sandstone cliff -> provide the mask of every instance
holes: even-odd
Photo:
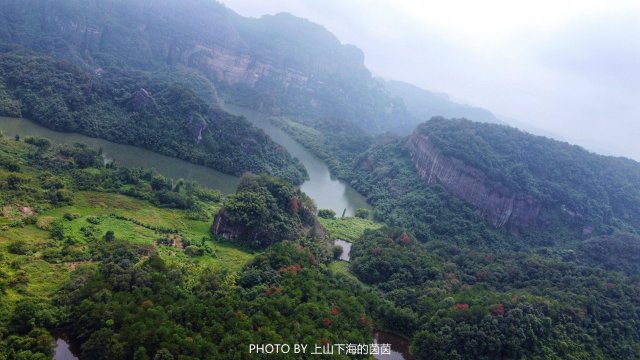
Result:
[[[212,233],[221,236],[226,239],[233,240],[244,237],[244,233],[248,231],[248,229],[240,224],[233,224],[229,219],[224,213],[224,211],[220,211],[215,217],[213,224],[211,228]],[[255,236],[257,236],[257,233],[255,233],[251,240],[255,240]]]
[[[379,132],[402,126],[413,120],[402,104],[387,93],[383,85],[374,80],[364,63],[364,53],[356,47],[342,43],[322,26],[286,13],[267,15],[257,19],[243,17],[213,1],[185,0],[179,2],[140,0],[123,1],[113,0],[89,0],[81,4],[67,0],[53,2],[40,0],[9,1],[4,9],[8,15],[0,20],[0,41],[14,43],[83,65],[92,72],[108,72],[114,67],[148,71],[186,69],[195,74],[193,79],[182,80],[198,93],[219,93],[225,100],[273,114],[346,118],[367,123],[366,129]],[[34,33],[42,36],[27,36],[14,30],[24,23],[34,26]],[[54,38],[57,46],[48,46]]]
[[[408,138],[407,145],[409,149],[417,171],[423,180],[428,184],[440,183],[451,193],[473,205],[486,220],[496,227],[508,226],[511,232],[515,233],[533,223],[542,208],[541,202],[526,193],[515,192],[498,182],[490,180],[479,170],[466,164],[461,160],[443,155],[441,151],[432,144],[427,134],[423,133],[419,127]]]

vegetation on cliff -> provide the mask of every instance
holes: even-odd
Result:
[[[427,136],[434,145],[445,155],[459,159],[480,170],[488,177],[515,191],[520,191],[531,195],[548,205],[563,206],[566,213],[573,213],[574,217],[602,232],[610,232],[612,227],[619,227],[625,223],[640,230],[640,167],[637,162],[627,159],[596,155],[576,146],[543,137],[531,135],[510,127],[478,123],[462,119],[450,120],[435,118],[418,127],[418,132]]]
[[[72,0],[49,1],[27,0],[22,2],[2,1],[5,16],[0,20],[0,42],[19,44],[31,50],[92,69],[102,68],[107,73],[115,68],[148,72],[160,77],[178,79],[211,104],[219,97],[234,103],[271,113],[313,118],[318,117],[334,117],[362,121],[372,133],[401,128],[408,132],[417,122],[406,110],[401,100],[391,97],[364,65],[364,54],[354,46],[341,44],[337,38],[321,26],[286,13],[264,16],[258,19],[242,17],[215,1],[150,2],[145,0],[117,1],[112,0],[79,2]]]
[[[131,358],[176,358],[186,359],[247,357],[249,344],[278,343],[320,345],[327,343],[370,343],[374,318],[393,324],[394,307],[346,277],[328,272],[329,248],[324,241],[305,236],[295,237],[296,224],[303,224],[307,216],[314,217],[310,200],[287,182],[264,175],[246,177],[239,193],[251,193],[270,198],[267,207],[273,223],[282,218],[283,238],[260,254],[210,233],[213,216],[221,207],[241,200],[236,194],[223,203],[221,194],[184,181],[167,179],[149,170],[120,168],[103,164],[99,153],[82,145],[56,147],[43,138],[9,139],[0,137],[0,332],[0,354],[7,359],[50,359],[54,342],[49,330],[60,327],[66,328],[80,344],[80,358],[93,359]],[[282,216],[301,217],[295,222],[285,221]],[[299,196],[299,204],[291,200]]]
[[[214,222],[212,230],[215,234],[239,241],[253,247],[264,247],[283,240],[294,240],[305,236],[322,238],[322,232],[316,227],[317,221],[315,215],[316,209],[312,200],[308,196],[285,181],[266,175],[244,175],[235,194],[228,197],[219,211]]]
[[[55,147],[44,138],[0,138],[0,359],[50,358],[54,341],[48,331],[65,326],[81,344],[81,358],[187,359],[248,357],[248,344],[285,343],[319,344],[370,343],[374,328],[387,330],[411,339],[413,353],[420,359],[555,359],[560,358],[635,359],[640,352],[640,284],[638,276],[640,216],[640,166],[631,160],[593,155],[577,147],[500,126],[436,118],[418,127],[442,154],[470,166],[511,191],[529,194],[545,206],[533,224],[518,235],[489,224],[477,209],[436,182],[428,186],[418,174],[405,138],[388,135],[373,137],[369,134],[411,123],[402,104],[371,79],[358,49],[342,45],[321,27],[285,14],[253,19],[242,18],[214,2],[93,1],[5,1],[0,24],[0,115],[28,117],[54,129],[79,132],[148,148],[238,175],[246,170],[280,176],[246,175],[236,194],[224,198],[220,193],[141,169],[126,169],[104,163],[99,152],[81,145]],[[330,210],[318,221],[312,201],[292,185],[303,180],[305,171],[279,147],[245,121],[216,109],[217,96],[273,113],[300,116],[272,120],[323,159],[337,175],[367,197],[374,206],[374,218],[387,226],[364,219],[336,219]],[[334,261],[325,237],[352,240],[351,263]]]
[[[399,228],[385,228],[367,232],[352,245],[349,271],[359,279],[379,290],[401,310],[403,322],[387,328],[412,339],[412,352],[420,359],[531,358],[589,356],[600,359],[616,358],[633,359],[639,351],[640,332],[634,326],[640,306],[637,295],[638,228],[636,211],[640,208],[636,193],[640,166],[631,160],[599,156],[570,145],[526,134],[510,128],[461,120],[434,119],[419,127],[442,153],[484,171],[491,180],[507,185],[518,191],[528,191],[556,205],[561,210],[542,212],[537,222],[517,236],[493,227],[469,204],[455,197],[438,183],[429,186],[419,177],[404,138],[382,137],[373,140],[368,150],[360,154],[337,150],[348,148],[340,135],[332,136],[332,129],[280,120],[278,124],[320,156],[332,157],[334,170],[368,198],[375,207],[375,217]]]
[[[198,97],[187,87],[138,72],[125,72],[111,71],[100,76],[89,73],[74,65],[46,57],[18,51],[5,53],[0,56],[0,78],[5,87],[3,104],[20,103],[20,114],[54,130],[80,133],[113,141],[142,147],[236,175],[249,171],[271,173],[298,184],[306,178],[306,172],[301,164],[290,156],[285,149],[275,143],[262,131],[252,126],[245,120],[210,106]]]

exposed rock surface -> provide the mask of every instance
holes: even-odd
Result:
[[[537,217],[542,207],[541,202],[527,194],[513,191],[498,182],[490,180],[479,170],[466,164],[461,160],[443,155],[441,151],[432,144],[427,135],[421,132],[419,127],[409,137],[407,143],[418,173],[427,184],[440,183],[451,193],[475,206],[482,216],[490,222],[495,227],[509,226],[511,232],[515,233],[531,224]]]
[[[148,110],[151,107],[153,107],[153,99],[148,91],[143,88],[141,88],[135,92],[132,98],[131,102],[131,106],[133,110],[139,112]]]
[[[233,224],[226,215],[222,211],[215,215],[214,222],[211,229],[214,234],[221,236],[226,239],[234,240],[242,236],[247,229],[243,226],[239,224]]]
[[[233,223],[222,208],[216,215],[213,223],[211,227],[211,232],[224,238],[229,240],[246,239],[253,242],[261,236],[260,229],[256,229],[250,228],[241,224]],[[314,218],[314,226],[305,226],[299,236],[311,236],[320,239],[327,240],[326,232],[318,220]]]
[[[199,143],[202,139],[202,133],[208,126],[207,122],[200,115],[196,114],[192,114],[189,118],[188,123],[188,129],[190,134],[193,138],[196,143]]]
[[[364,63],[364,53],[356,47],[342,43],[322,26],[286,13],[267,15],[257,19],[243,17],[213,1],[184,0],[180,1],[117,0],[89,1],[81,6],[70,0],[51,2],[24,0],[29,6],[21,6],[22,2],[12,2],[5,10],[7,16],[0,23],[0,40],[17,43],[84,66],[94,72],[98,68],[108,72],[110,66],[147,71],[174,69],[195,70],[197,81],[187,81],[197,91],[214,88],[227,100],[274,114],[291,114],[306,116],[338,117],[366,123],[368,131],[379,132],[400,127],[413,128],[415,122],[401,103],[388,94],[383,85],[374,80]],[[14,29],[22,23],[37,24],[40,31],[47,34],[48,38],[24,37]],[[60,44],[43,48],[42,43],[51,42],[50,37]],[[77,7],[79,11],[68,11],[71,6]]]

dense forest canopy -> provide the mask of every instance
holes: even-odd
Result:
[[[263,131],[256,128],[243,118],[231,115],[206,103],[189,88],[179,83],[171,82],[143,72],[114,70],[100,75],[88,72],[73,64],[23,51],[10,51],[0,54],[0,81],[3,85],[0,115],[23,116],[54,130],[80,133],[121,143],[142,147],[235,175],[239,175],[247,171],[272,173],[299,184],[306,178],[306,172],[301,164],[290,156],[285,149],[271,140]]]
[[[327,270],[331,249],[323,237],[300,234],[298,226],[316,223],[311,200],[289,183],[266,175],[245,177],[237,194],[252,193],[270,197],[266,216],[274,217],[271,222],[265,220],[256,226],[271,228],[277,218],[284,222],[278,229],[290,235],[272,234],[279,242],[259,252],[252,251],[239,241],[228,241],[210,232],[214,214],[220,209],[241,200],[242,195],[223,200],[221,193],[185,181],[168,179],[151,170],[122,168],[103,162],[99,152],[82,145],[54,146],[44,138],[0,138],[0,304],[0,355],[2,359],[46,359],[51,357],[54,341],[49,331],[55,328],[66,328],[80,344],[80,357],[84,359],[145,358],[199,359],[245,357],[250,343],[287,343],[322,344],[343,342],[368,343],[372,337],[374,315],[382,323],[394,324],[395,306],[369,292],[352,279]]]
[[[375,207],[374,217],[399,228],[386,228],[366,233],[351,248],[351,271],[362,281],[382,291],[383,297],[404,310],[404,322],[393,330],[413,339],[412,351],[421,359],[536,358],[636,358],[638,351],[639,334],[635,325],[638,306],[637,289],[638,225],[640,166],[632,160],[596,155],[575,146],[522,132],[507,126],[483,124],[461,119],[434,118],[418,127],[416,133],[427,136],[441,154],[478,169],[491,181],[534,196],[547,206],[536,223],[517,236],[492,226],[468,203],[456,197],[438,182],[428,186],[419,175],[404,137],[386,136],[371,139],[353,123],[327,127],[323,121],[314,122],[279,119],[274,122],[331,164],[333,170],[366,196]],[[345,151],[360,143],[367,143],[365,152]],[[599,224],[592,232],[584,232],[584,224]],[[342,136],[344,128],[351,128],[349,139]]]
[[[597,155],[581,148],[500,125],[437,117],[419,125],[409,138],[382,132],[389,130],[411,132],[419,117],[449,103],[399,83],[391,93],[365,69],[363,52],[343,44],[323,27],[285,13],[254,19],[239,16],[215,1],[154,1],[0,0],[0,116],[26,117],[55,130],[75,132],[142,147],[244,177],[235,194],[228,196],[181,179],[170,179],[151,170],[125,168],[104,161],[100,151],[81,144],[57,146],[43,137],[0,137],[0,360],[51,358],[54,341],[51,330],[64,329],[79,343],[81,359],[241,359],[250,357],[248,344],[370,344],[376,329],[406,337],[417,359],[637,359],[640,351],[640,164],[631,160]],[[332,172],[366,197],[374,210],[357,212],[358,218],[345,218],[326,208],[318,211],[309,197],[296,187],[308,176],[298,160],[243,118],[231,115],[219,107],[225,100],[272,115],[271,121],[327,163]],[[533,203],[532,222],[518,231],[488,221],[483,208],[459,195],[454,182],[426,181],[416,148],[409,145],[414,136],[426,141],[439,160],[467,171],[470,190],[480,185]],[[342,253],[331,241],[339,239],[352,241],[349,263],[335,259]],[[495,120],[481,109],[461,108],[484,120]]]
[[[220,235],[227,236],[253,247],[264,247],[283,240],[295,240],[305,236],[317,236],[315,215],[316,209],[311,199],[305,194],[288,183],[279,179],[265,175],[256,176],[250,174],[243,176],[235,194],[228,197],[217,215],[212,228],[213,232]]]
[[[543,137],[531,135],[510,127],[478,123],[463,119],[451,120],[435,118],[419,126],[418,132],[424,134],[446,155],[454,157],[480,170],[490,178],[499,182],[516,191],[520,191],[530,194],[548,204],[563,205],[589,222],[596,224],[616,225],[623,221],[640,230],[640,165],[636,162],[628,159],[596,155],[576,146]]]

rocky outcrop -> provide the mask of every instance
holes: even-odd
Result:
[[[181,1],[117,0],[87,1],[80,12],[67,10],[78,5],[72,0],[47,1],[26,0],[12,2],[3,10],[6,15],[0,23],[0,42],[15,43],[82,66],[94,72],[99,68],[107,74],[115,67],[127,70],[173,72],[171,80],[188,73],[185,84],[208,99],[211,88],[215,88],[225,101],[259,109],[265,113],[320,117],[334,117],[365,123],[363,127],[372,132],[381,132],[416,123],[402,103],[388,94],[383,85],[374,80],[364,63],[364,53],[354,46],[342,43],[322,26],[286,13],[246,19],[214,1],[185,0]],[[21,36],[16,28],[23,29],[21,24],[31,24],[35,35]],[[51,42],[57,45],[48,47],[41,45]]]
[[[154,103],[153,99],[148,91],[143,88],[141,88],[135,92],[131,100],[130,104],[133,111],[140,112],[145,111],[154,107]]]
[[[500,183],[489,179],[479,170],[466,164],[461,160],[443,155],[441,151],[431,143],[428,136],[418,128],[408,137],[407,146],[410,151],[417,171],[423,180],[430,185],[437,183],[442,184],[449,192],[473,205],[486,220],[496,227],[508,226],[511,232],[515,233],[533,223],[542,208],[541,202],[528,194],[513,191]]]
[[[191,136],[197,144],[202,140],[202,133],[208,126],[207,122],[205,121],[203,117],[198,114],[191,114],[188,121],[188,129]]]
[[[212,233],[221,236],[226,239],[230,240],[234,240],[242,236],[246,229],[241,225],[232,223],[222,210],[215,217],[213,224],[211,228]]]

